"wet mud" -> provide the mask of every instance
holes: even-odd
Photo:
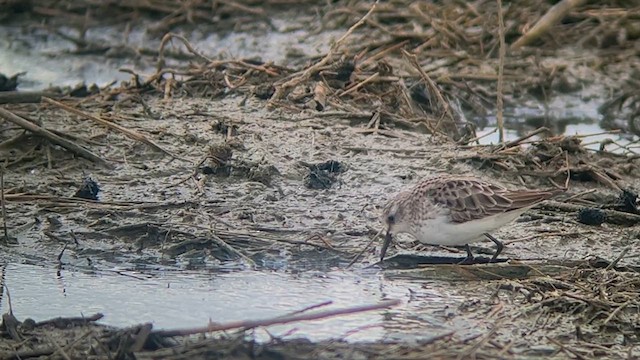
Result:
[[[7,31],[2,71],[0,157],[2,159],[2,218],[6,230],[1,244],[5,273],[0,358],[629,358],[639,357],[639,160],[635,148],[638,95],[631,76],[639,67],[637,10],[606,3],[574,7],[546,34],[517,50],[514,45],[526,32],[516,23],[540,19],[551,7],[533,2],[505,8],[506,29],[501,31],[511,49],[502,63],[504,87],[498,90],[499,45],[496,2],[463,6],[460,4],[305,2],[292,7],[287,1],[194,3],[181,8],[151,0],[144,8],[124,2],[109,9],[89,2],[65,6],[62,1],[0,4],[16,18],[2,20]],[[425,176],[446,173],[476,175],[512,188],[569,188],[565,194],[530,211],[493,234],[506,245],[498,263],[457,264],[465,249],[423,245],[401,235],[384,262],[379,263],[381,209],[392,195]],[[211,292],[184,294],[201,297],[221,289],[207,284],[215,280],[242,285],[213,298],[222,300],[209,318],[190,318],[194,309],[175,305],[171,314],[185,319],[164,325],[109,323],[109,314],[28,320],[29,315],[10,311],[11,302],[20,308],[21,271],[53,270],[73,298],[72,274],[137,278],[131,286],[112,287],[122,292],[123,303],[139,301],[161,313],[169,310],[160,292],[136,296],[136,286],[150,280],[162,284],[180,282],[165,274],[184,274]],[[332,323],[322,317],[274,326],[233,320],[277,319],[323,312],[304,308],[325,300],[329,293],[345,311]],[[494,102],[499,91],[505,97],[506,141],[489,145],[499,110]],[[595,106],[598,119],[549,115],[568,96],[580,99],[575,107],[580,114],[592,114]],[[36,65],[49,55],[52,67],[71,63],[66,77]],[[599,124],[595,133],[568,133],[571,124]],[[473,252],[488,257],[493,253],[493,242],[474,243]],[[244,305],[225,315],[224,303]],[[19,75],[21,58],[33,70]],[[596,21],[623,12],[616,22]],[[304,323],[320,320],[318,327],[304,328]],[[375,303],[369,311],[351,307]],[[552,36],[562,26],[566,37]]]

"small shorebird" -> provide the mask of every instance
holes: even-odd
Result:
[[[409,189],[401,192],[388,202],[383,211],[382,219],[387,227],[387,231],[381,253],[381,260],[383,260],[392,238],[392,234],[407,233],[413,236],[422,243],[433,245],[466,246],[467,256],[464,263],[474,259],[468,244],[488,238],[496,244],[497,249],[491,260],[493,263],[504,247],[502,243],[488,233],[513,221],[523,213],[538,203],[565,191],[560,189],[546,190],[509,190],[501,186],[477,178],[461,176],[440,175],[424,179]]]

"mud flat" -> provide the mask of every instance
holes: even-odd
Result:
[[[3,40],[0,61],[0,131],[3,282],[0,358],[184,359],[201,358],[276,359],[559,358],[639,358],[640,299],[639,254],[638,89],[640,8],[624,8],[613,2],[550,5],[540,1],[503,5],[501,18],[497,2],[436,4],[424,2],[305,2],[271,1],[175,3],[151,0],[142,5],[118,0],[106,7],[89,1],[1,2]],[[369,244],[380,231],[379,210],[391,195],[422,177],[440,172],[478,175],[512,187],[568,188],[567,193],[530,211],[495,234],[506,244],[501,263],[456,265],[464,249],[421,246],[402,236],[385,263],[378,263],[380,241]],[[491,254],[491,243],[481,243],[473,252]],[[96,306],[78,311],[79,298]]]

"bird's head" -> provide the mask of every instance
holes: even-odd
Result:
[[[392,240],[392,234],[395,234],[405,232],[407,227],[407,214],[405,197],[400,194],[388,202],[382,212],[381,219],[386,229],[385,239],[381,251],[381,261],[383,260],[387,250]]]

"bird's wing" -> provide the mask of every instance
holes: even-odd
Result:
[[[453,222],[463,222],[487,217],[510,211],[529,207],[554,195],[553,191],[526,190],[518,191],[511,191],[499,185],[474,179],[452,179],[443,182],[437,186],[429,190],[429,194],[434,201],[450,211],[450,215]]]

